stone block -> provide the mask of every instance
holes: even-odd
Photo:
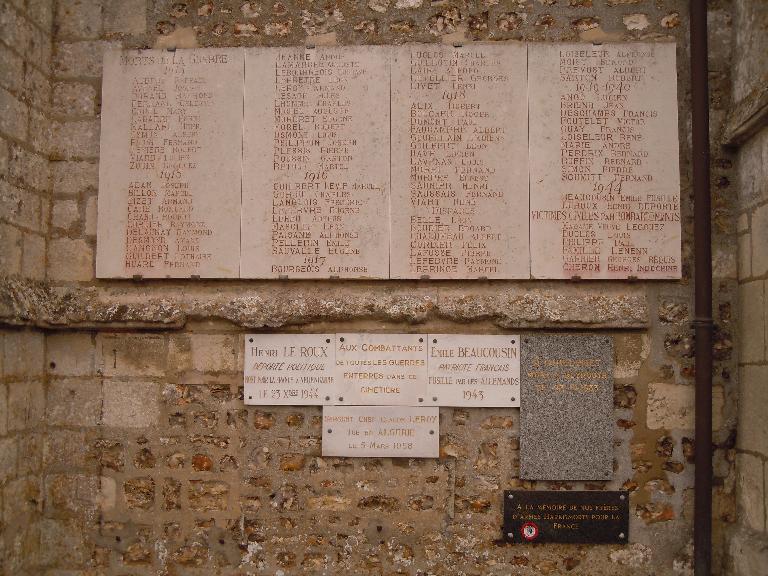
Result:
[[[36,193],[24,188],[17,187],[8,182],[0,181],[0,212],[10,224],[32,230],[39,231],[41,223],[41,199]]]
[[[766,529],[766,506],[765,465],[762,459],[743,453],[738,455],[737,462],[738,477],[737,494],[740,507],[742,512],[741,517],[749,528],[763,533]]]
[[[142,34],[146,32],[147,22],[146,13],[147,5],[145,0],[102,0],[103,6],[103,28],[105,33],[134,34]]]
[[[34,429],[41,424],[43,416],[45,403],[43,385],[39,382],[16,382],[8,384],[8,431],[17,431]]]
[[[0,436],[7,434],[8,416],[7,386],[8,385],[0,383]]]
[[[94,195],[87,198],[85,206],[85,212],[84,233],[88,236],[95,236],[97,231],[97,196]]]
[[[167,340],[163,336],[151,334],[130,335],[124,334],[102,334],[97,334],[96,347],[98,356],[96,365],[102,369],[104,375],[109,377],[140,376],[162,376],[166,373],[167,351]]]
[[[766,406],[768,406],[768,366],[762,365],[760,366],[742,366],[740,376],[741,386],[739,404],[739,425],[738,444],[741,449],[753,451],[768,457],[768,426],[766,426]]]
[[[236,369],[237,365],[235,338],[232,336],[210,335],[202,334],[191,334],[191,355],[193,368],[197,371],[204,372],[232,371]]]
[[[92,116],[95,114],[96,92],[95,88],[90,84],[69,82],[59,82],[54,85],[53,92],[53,100],[52,107],[54,113],[64,116]]]
[[[68,521],[49,519],[41,520],[40,558],[43,564],[82,564],[88,557],[84,540],[84,532],[82,526],[73,521]]]
[[[740,280],[751,276],[751,234],[748,232],[738,236],[738,277]]]
[[[100,126],[98,120],[77,120],[54,124],[51,143],[51,152],[54,157],[67,159],[78,158],[96,158],[99,154],[99,136]]]
[[[83,239],[77,239],[62,238],[51,240],[49,246],[49,262],[48,279],[55,281],[88,281],[93,279],[93,250]]]
[[[198,480],[191,480],[189,483],[188,495],[189,507],[193,510],[202,512],[226,510],[229,491],[229,485],[225,482],[213,480],[208,481]]]
[[[19,518],[17,517],[41,512],[43,499],[42,494],[41,481],[39,477],[31,476],[16,478],[6,483],[3,489],[3,517],[6,524],[13,522]]]
[[[18,476],[31,475],[35,475],[41,472],[42,465],[43,435],[41,432],[32,432],[18,435],[18,452],[20,456],[18,464]]]
[[[99,477],[80,474],[52,474],[46,476],[45,483],[46,496],[44,506],[44,512],[49,516],[64,514],[82,517],[89,515],[93,516],[96,512],[101,483]]]
[[[53,21],[53,10],[55,2],[48,0],[27,0],[27,12],[31,20],[44,30],[51,30]]]
[[[7,47],[0,45],[0,87],[14,93],[20,92],[23,86],[24,68],[23,59],[15,54]]]
[[[42,376],[44,368],[44,337],[42,333],[28,330],[7,332],[5,337],[4,354],[4,376],[16,378]]]
[[[47,471],[65,471],[86,466],[86,457],[88,449],[86,437],[86,433],[82,430],[73,430],[59,429],[54,433],[46,434],[43,447],[43,463]]]
[[[87,426],[95,426],[99,424],[102,408],[102,386],[101,381],[67,379],[54,381],[49,384],[47,408],[46,413],[48,423],[52,425]]]
[[[97,191],[98,187],[98,164],[93,162],[73,161],[52,162],[53,195],[57,197],[70,196],[76,196],[88,191]]]
[[[28,142],[34,150],[47,156],[50,154],[53,131],[55,124],[49,117],[36,110],[32,107],[29,112],[29,135]]]
[[[24,101],[42,111],[48,112],[51,98],[51,83],[48,77],[36,67],[32,66],[26,66],[23,82],[23,93]]]
[[[0,132],[4,132],[14,138],[21,140],[25,140],[27,136],[28,107],[5,89],[0,88]]]
[[[16,476],[18,454],[17,449],[17,440],[14,436],[9,438],[0,438],[0,484],[4,483]]]
[[[764,570],[768,563],[768,538],[763,534],[759,534],[746,530],[742,529],[730,539],[730,554],[733,564],[732,576],[757,576],[765,573]]]
[[[751,272],[753,276],[760,276],[765,275],[768,271],[768,204],[764,204],[754,211],[751,218],[752,224],[751,231],[752,241],[751,245],[752,261]]]
[[[155,483],[152,477],[139,477],[126,480],[123,486],[124,490],[124,497],[127,508],[132,509],[148,510],[153,508],[155,500]]]
[[[45,258],[45,238],[39,235],[32,233],[23,233],[23,244],[21,268],[21,272],[22,276],[36,280],[43,280],[45,277],[45,267],[46,263]]]
[[[740,336],[739,340],[740,362],[745,363],[762,362],[765,358],[766,343],[765,339],[766,309],[766,302],[764,290],[764,284],[762,280],[740,284],[739,288],[740,322]]]
[[[102,67],[103,53],[108,50],[119,50],[121,47],[119,42],[94,41],[79,41],[75,42],[57,42],[57,49],[53,64],[54,74],[58,79],[100,78],[102,74]]]
[[[57,32],[57,39],[94,39],[100,36],[102,29],[102,4],[100,0],[58,0],[56,14]]]
[[[90,333],[67,332],[58,334],[50,334],[47,338],[46,363],[50,374],[60,376],[87,376],[93,374],[94,366],[95,347]]]
[[[77,200],[69,199],[58,199],[53,202],[52,218],[51,223],[53,228],[68,231],[79,224],[79,210]]]
[[[22,233],[15,227],[4,223],[0,223],[0,267],[6,275],[18,274],[21,272],[22,252]]]
[[[108,427],[131,428],[143,428],[155,425],[159,420],[160,411],[159,404],[159,385],[149,382],[118,382],[109,380],[104,382],[104,390],[103,425]]]

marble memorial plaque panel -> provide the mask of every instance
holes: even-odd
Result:
[[[613,409],[613,350],[611,337],[602,335],[543,335],[523,337],[521,356],[520,466],[520,478],[530,480],[607,480],[612,477],[614,428]]]
[[[485,335],[429,334],[428,339],[428,388],[425,404],[441,406],[520,407],[520,337],[516,335]]]
[[[466,47],[412,45],[396,49],[392,67],[392,219],[390,276],[394,278],[470,279],[475,278],[529,278],[526,68],[526,48],[523,44],[491,45],[474,44]]]
[[[395,334],[349,333],[336,335],[335,361],[336,365],[335,380],[338,392],[334,399],[334,404],[353,405],[380,405],[417,406],[424,403],[427,387],[427,353],[426,334]]]
[[[246,49],[244,154],[241,275],[245,278],[387,278],[389,274],[389,77],[389,48],[361,47]]]
[[[330,401],[334,388],[334,334],[250,334],[245,336],[244,373],[244,390],[245,404],[262,405],[321,405]]]
[[[106,52],[104,58],[103,99],[99,175],[96,277],[239,277],[240,227],[243,50],[235,48],[206,48],[170,51],[148,50]]]
[[[581,491],[559,490],[546,491],[514,490],[504,492],[503,535],[505,541],[518,544],[537,543],[605,543],[626,544],[629,540],[629,496],[627,491],[609,491],[595,490]]]
[[[379,406],[324,406],[323,411],[322,456],[388,457],[437,458],[439,454],[439,409],[434,407]]]
[[[675,45],[663,43],[643,44],[556,44],[538,43],[529,45],[530,164],[530,231],[532,277],[539,278],[620,278],[675,279],[681,277],[680,190]]]

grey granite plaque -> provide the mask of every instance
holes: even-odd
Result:
[[[100,157],[96,277],[187,277],[234,278],[239,276],[240,245],[241,149],[243,118],[243,50],[238,48],[206,48],[174,51],[151,50],[107,52],[104,58],[103,100]]]
[[[613,353],[612,338],[604,335],[548,335],[544,336],[523,336],[521,364],[520,478],[532,480],[608,480],[612,477],[613,455]]]
[[[322,456],[379,457],[408,457],[437,458],[439,454],[439,409],[435,407],[375,406],[324,406],[323,411]]]
[[[322,405],[330,402],[334,389],[334,334],[250,334],[245,336],[244,373],[244,396],[245,404],[262,405]]]
[[[357,46],[351,47],[248,49],[246,55],[241,276],[245,278],[386,278],[389,274],[389,48]]]

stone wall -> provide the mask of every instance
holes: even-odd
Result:
[[[52,38],[53,13],[50,2],[18,0],[0,3],[0,268],[2,275],[11,275],[25,283],[42,281],[46,274],[46,247],[49,230],[50,192],[50,165],[47,133],[50,125]],[[40,560],[40,541],[47,528],[42,516],[44,502],[42,473],[45,434],[44,333],[33,327],[9,327],[3,322],[0,331],[0,476],[2,520],[0,524],[0,571],[5,574],[35,573]]]
[[[766,477],[768,473],[768,428],[765,419],[768,396],[768,324],[766,320],[766,308],[768,267],[768,127],[745,133],[735,144],[739,144],[738,163],[739,214],[738,218],[740,327],[739,347],[740,399],[737,448],[739,528],[731,544],[733,574],[742,576],[760,573],[768,563],[768,527],[766,521],[768,506]],[[762,115],[762,126],[768,125],[768,105],[763,97],[768,90],[768,40],[765,33],[768,22],[768,5],[740,0],[736,3],[734,48],[737,62],[734,80],[734,99],[737,108],[751,109],[754,115]]]
[[[57,0],[45,30],[53,34],[53,60],[45,75],[52,88],[36,117],[47,118],[40,127],[31,120],[25,150],[36,151],[52,175],[42,188],[40,230],[9,222],[17,233],[47,239],[48,265],[34,274],[6,265],[0,285],[0,322],[11,327],[5,340],[6,357],[19,358],[14,341],[30,346],[25,380],[32,431],[28,436],[9,426],[8,449],[24,455],[12,476],[3,481],[5,558],[8,573],[26,573],[13,562],[38,562],[49,575],[295,574],[308,573],[403,574],[690,574],[693,507],[692,191],[690,187],[688,2],[681,0],[388,0],[317,2],[290,0],[263,2],[225,1]],[[96,281],[94,275],[101,61],[104,50],[113,48],[497,41],[651,41],[671,39],[678,44],[684,274],[680,282],[404,281],[358,282],[304,281]],[[441,458],[420,460],[321,458],[320,407],[254,408],[242,403],[242,334],[247,330],[291,332],[389,331],[483,333],[598,330],[613,337],[615,348],[615,474],[611,482],[523,482],[518,477],[519,410],[441,408]],[[714,443],[715,563],[719,574],[726,564],[726,536],[737,519],[735,449],[738,371],[732,347],[737,324],[736,187],[730,155],[713,148],[715,311]],[[513,487],[547,489],[630,489],[631,533],[629,546],[517,546],[500,543],[501,490]],[[713,133],[719,133],[731,103],[731,2],[710,1]],[[18,27],[31,5],[0,0],[4,26]],[[29,57],[31,51],[2,33],[2,51]],[[1,94],[21,110],[29,99],[10,87]],[[15,508],[24,506],[41,517],[11,524]],[[3,398],[15,399],[6,361]],[[28,469],[27,455],[41,454],[42,471]],[[8,168],[2,179],[32,189]],[[36,554],[15,545],[27,533]],[[2,135],[11,145],[20,140],[1,125]],[[40,171],[30,168],[17,172],[27,179]],[[32,450],[30,436],[45,446]]]

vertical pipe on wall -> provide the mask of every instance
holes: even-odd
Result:
[[[695,493],[694,529],[694,570],[696,576],[711,576],[712,491],[712,285],[710,172],[709,167],[709,115],[707,5],[706,0],[690,0],[690,32],[692,107],[692,161],[694,204],[695,309],[694,316],[695,344]]]

